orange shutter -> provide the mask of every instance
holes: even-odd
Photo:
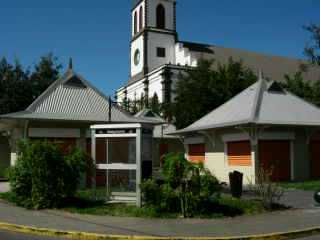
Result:
[[[205,145],[203,144],[191,144],[188,146],[189,152],[189,161],[190,161],[194,163],[200,163],[205,161]]]
[[[238,142],[229,142],[228,145],[227,149],[228,151],[228,162],[230,166],[251,166],[251,151],[250,142],[248,141],[240,141]]]

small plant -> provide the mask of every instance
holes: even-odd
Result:
[[[155,180],[148,180],[141,184],[141,188],[146,206],[152,206],[159,211],[162,211],[179,213],[185,217],[192,217],[201,212],[205,212],[204,206],[208,206],[208,202],[220,196],[221,189],[221,185],[217,179],[201,164],[194,164],[186,160],[182,154],[170,154],[166,156],[163,168],[164,184],[158,185]]]
[[[271,178],[273,170],[272,168],[270,169],[264,169],[262,168],[258,170],[256,185],[252,186],[252,190],[260,197],[263,205],[266,209],[271,209],[275,206],[274,205],[278,203],[282,197],[284,193],[284,189],[278,184],[274,182],[272,182]]]

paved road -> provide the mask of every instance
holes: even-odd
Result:
[[[0,231],[0,240],[65,240],[61,238],[55,238],[51,237],[41,236],[26,234],[12,232],[1,230]]]
[[[296,239],[297,240],[319,240],[320,239],[320,235],[316,235],[314,236],[308,237]]]

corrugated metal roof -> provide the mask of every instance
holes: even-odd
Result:
[[[139,112],[135,114],[135,117],[139,118],[146,119],[149,121],[151,121],[157,124],[161,124],[166,123],[166,121],[158,115],[151,110],[152,109],[145,108]]]
[[[71,68],[60,78],[56,81],[40,96],[24,111],[21,112],[8,114],[0,116],[0,118],[21,119],[56,120],[77,121],[100,122],[109,122],[109,99],[102,93],[82,77],[74,72]],[[111,110],[111,122],[152,122],[144,119],[134,117],[129,114],[118,107],[117,105],[113,104]],[[76,78],[78,83],[76,85],[67,83],[70,80],[74,82]]]
[[[301,67],[301,65],[305,65],[308,63],[306,61],[299,59],[260,53],[255,52],[241,49],[229,48],[222,47],[218,46],[211,46],[210,48],[214,53],[199,53],[193,52],[200,58],[210,59],[214,59],[218,63],[224,64],[228,62],[230,58],[236,61],[243,61],[244,65],[256,72],[259,72],[260,69],[263,69],[265,77],[270,80],[274,80],[282,82],[286,81],[285,80],[285,75],[294,75]],[[303,73],[304,79],[308,81],[313,81],[320,80],[320,68],[310,66],[307,72]]]
[[[154,125],[153,136],[155,138],[176,138],[173,136],[171,136],[167,134],[176,130],[176,127],[172,124],[167,123],[162,117],[152,111],[151,109],[145,108],[136,114],[135,117],[144,119],[153,122],[155,126]]]
[[[320,126],[320,109],[313,105],[285,90],[275,81],[269,82],[260,77],[260,80],[230,100],[221,106],[186,128],[175,132],[176,133],[185,133],[210,129],[249,124],[283,125],[304,126]]]

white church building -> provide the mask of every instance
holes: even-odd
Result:
[[[206,44],[194,43],[179,40],[178,33],[176,27],[176,0],[133,0],[131,13],[132,17],[131,48],[131,59],[130,76],[127,84],[116,91],[116,97],[119,103],[125,100],[138,100],[144,97],[148,99],[157,94],[160,102],[169,102],[173,100],[172,91],[178,78],[180,72],[193,67],[197,66],[199,59],[215,59],[217,62],[226,63],[230,57],[234,60],[242,60],[246,66],[257,72],[262,68],[266,77],[272,80],[283,81],[286,74],[292,75],[297,72],[303,61],[284,57],[261,54],[244,50],[221,47]],[[314,80],[319,76],[319,72],[314,69],[310,69],[305,75],[305,79]],[[181,6],[183,9],[183,3],[181,0]]]

